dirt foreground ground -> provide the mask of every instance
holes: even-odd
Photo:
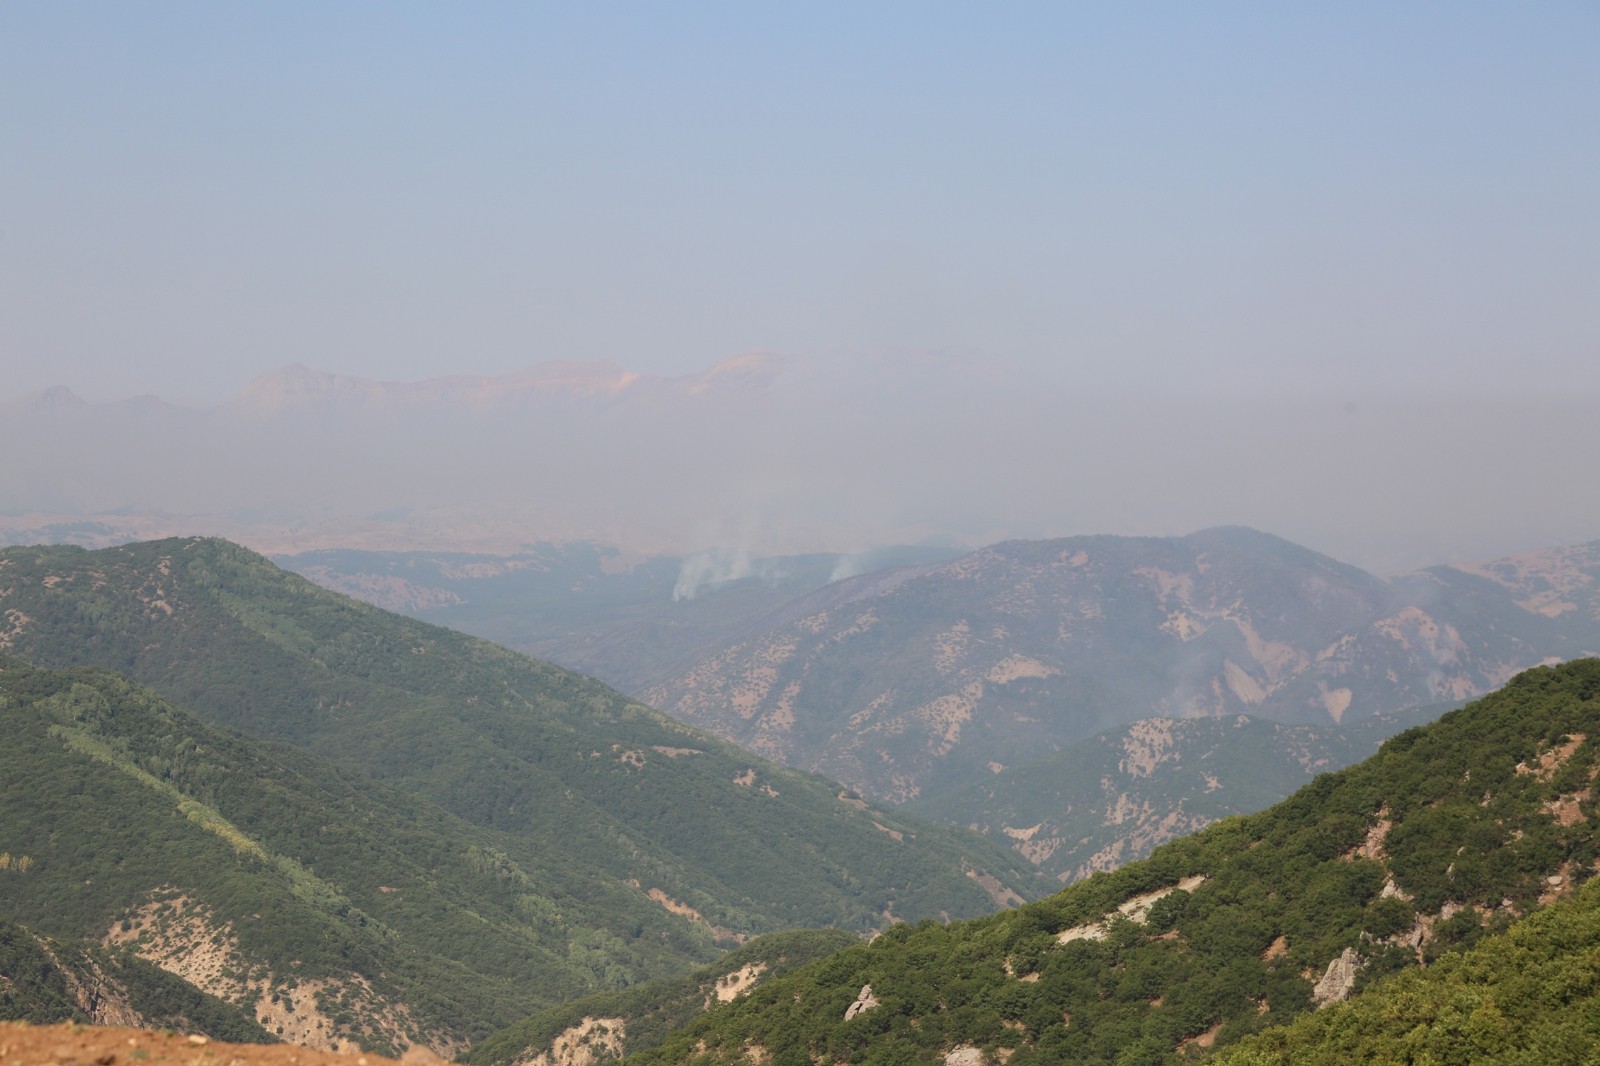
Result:
[[[396,1060],[366,1053],[344,1054],[312,1050],[289,1044],[261,1045],[230,1044],[196,1036],[65,1023],[45,1026],[0,1021],[0,1066],[396,1066]]]

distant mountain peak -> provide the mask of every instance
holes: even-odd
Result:
[[[540,363],[506,375],[453,379],[474,382],[486,393],[524,389],[548,393],[564,392],[576,395],[617,395],[639,382],[644,376],[637,372],[626,370],[610,359],[593,362],[561,361]]]
[[[706,397],[726,393],[742,394],[767,389],[788,367],[788,361],[769,352],[753,351],[728,357],[699,372],[670,379],[667,383],[675,390],[693,397]]]
[[[7,405],[34,411],[44,411],[56,409],[72,409],[84,407],[88,404],[68,387],[63,385],[57,385],[28,394],[11,401]]]
[[[310,401],[325,401],[341,393],[369,390],[374,387],[381,387],[381,383],[360,378],[344,377],[315,370],[300,363],[292,363],[258,376],[245,388],[236,401],[245,405],[267,409],[283,409]]]
[[[733,378],[770,380],[783,370],[787,362],[783,357],[767,351],[756,350],[727,357],[694,377],[715,378]]]

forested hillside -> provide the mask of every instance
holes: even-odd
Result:
[[[964,921],[1033,886],[1014,852],[880,809],[826,781],[761,762],[580,676],[329,594],[224,541],[171,541],[96,552],[37,548],[0,551],[0,616],[9,658],[0,674],[10,765],[0,845],[0,913],[51,937],[105,940],[216,992],[287,1038],[397,1050],[421,1042],[450,1053],[484,1040],[481,1061],[497,1063],[584,1040],[652,1062],[939,1062],[952,1055],[1029,1063],[1177,1061],[1229,1046],[1494,935],[1585,882],[1596,868],[1594,784],[1600,757],[1600,660],[1526,671],[1499,692],[1393,738],[1363,764],[1319,778],[1270,811],[1226,820],[1019,910]],[[787,969],[830,944],[810,936],[702,966],[746,936],[799,924],[886,929],[872,941]],[[162,695],[97,667],[116,666]]]
[[[1415,969],[1378,981],[1353,1000],[1250,1038],[1214,1057],[1217,1066],[1342,1066],[1352,1062],[1467,1063],[1484,1066],[1512,1063],[1545,1066],[1593,1062],[1600,1049],[1600,883],[1590,879],[1572,899],[1557,902],[1466,951],[1442,955],[1427,969]]]
[[[707,941],[802,925],[867,929],[894,917],[987,913],[1005,891],[984,888],[978,878],[996,877],[1009,890],[1035,896],[1036,874],[1023,859],[996,845],[864,806],[821,779],[781,769],[651,710],[589,678],[329,593],[235,545],[213,540],[177,540],[87,552],[68,547],[0,551],[0,610],[10,621],[9,649],[39,666],[104,665],[150,686],[204,721],[304,747],[430,799],[468,821],[522,837],[547,866],[566,856],[646,895],[652,889],[703,915]]]
[[[519,865],[504,834],[472,825],[420,799],[367,780],[289,746],[267,744],[207,726],[145,689],[95,667],[42,672],[5,659],[0,694],[8,740],[0,749],[5,821],[0,826],[0,911],[54,936],[103,941],[139,954],[237,1005],[285,1039],[326,1047],[348,1040],[395,1051],[417,1042],[448,1052],[536,1008],[673,968],[714,949],[686,923],[574,862],[555,872],[522,853]]]
[[[769,979],[859,943],[858,938],[838,930],[801,930],[765,935],[695,971],[679,977],[661,979],[620,991],[599,993],[568,1002],[521,1021],[473,1047],[462,1059],[473,1066],[503,1066],[548,1056],[548,1061],[561,1061],[579,1046],[592,1047],[597,1057],[620,1056],[659,1046],[675,1031],[720,1002],[728,1002]]]
[[[832,1061],[935,1063],[960,1050],[972,1063],[1178,1062],[1293,1020],[1395,973],[1430,963],[1504,929],[1591,878],[1597,865],[1595,782],[1600,756],[1600,660],[1524,672],[1499,692],[1392,739],[1359,766],[1323,776],[1262,814],[1228,819],[1110,874],[1099,874],[1018,911],[969,922],[900,925],[864,945],[774,980],[691,1024],[657,1050],[634,1057],[639,1063],[734,1063],[753,1057],[778,1066]],[[1592,980],[1591,958],[1576,969]]]
[[[265,992],[288,1013],[320,1012],[315,1040],[354,1039],[391,1049],[417,1040],[449,1049],[573,996],[685,972],[755,935],[805,925],[867,931],[901,918],[974,916],[1040,893],[1043,881],[1021,857],[972,835],[874,808],[827,781],[766,763],[582,677],[456,633],[408,620],[324,591],[225,541],[184,540],[108,549],[38,548],[0,551],[0,644],[33,663],[7,666],[8,716],[32,742],[11,748],[15,815],[0,832],[31,837],[0,845],[35,862],[25,876],[8,878],[6,914],[51,935],[101,937],[112,930],[161,941],[145,953],[177,969],[185,936],[232,938],[298,994],[236,974],[235,1000]],[[356,981],[343,999],[276,968],[286,958]],[[165,698],[105,673],[61,673],[76,663],[116,668]],[[368,1035],[361,1030],[379,1003],[405,1005]],[[45,829],[66,810],[71,831]]]

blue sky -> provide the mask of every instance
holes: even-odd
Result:
[[[551,359],[609,359],[651,373],[689,372],[749,348],[839,359],[885,351],[950,351],[1005,362],[1087,388],[1269,393],[1600,388],[1600,8],[1591,3],[1487,4],[798,5],[10,3],[0,14],[0,327],[8,396],[60,382],[95,400],[148,392],[182,400],[219,400],[284,362],[389,379],[503,371]]]

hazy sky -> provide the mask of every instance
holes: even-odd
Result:
[[[750,348],[806,357],[934,350],[1001,359],[1088,390],[1160,387],[1207,394],[1600,391],[1600,4],[1579,3],[765,4],[57,3],[10,0],[0,13],[0,399],[59,383],[99,401],[150,391],[174,400],[217,401],[284,362],[386,379],[500,372],[543,361],[609,359],[649,373],[686,373]]]

